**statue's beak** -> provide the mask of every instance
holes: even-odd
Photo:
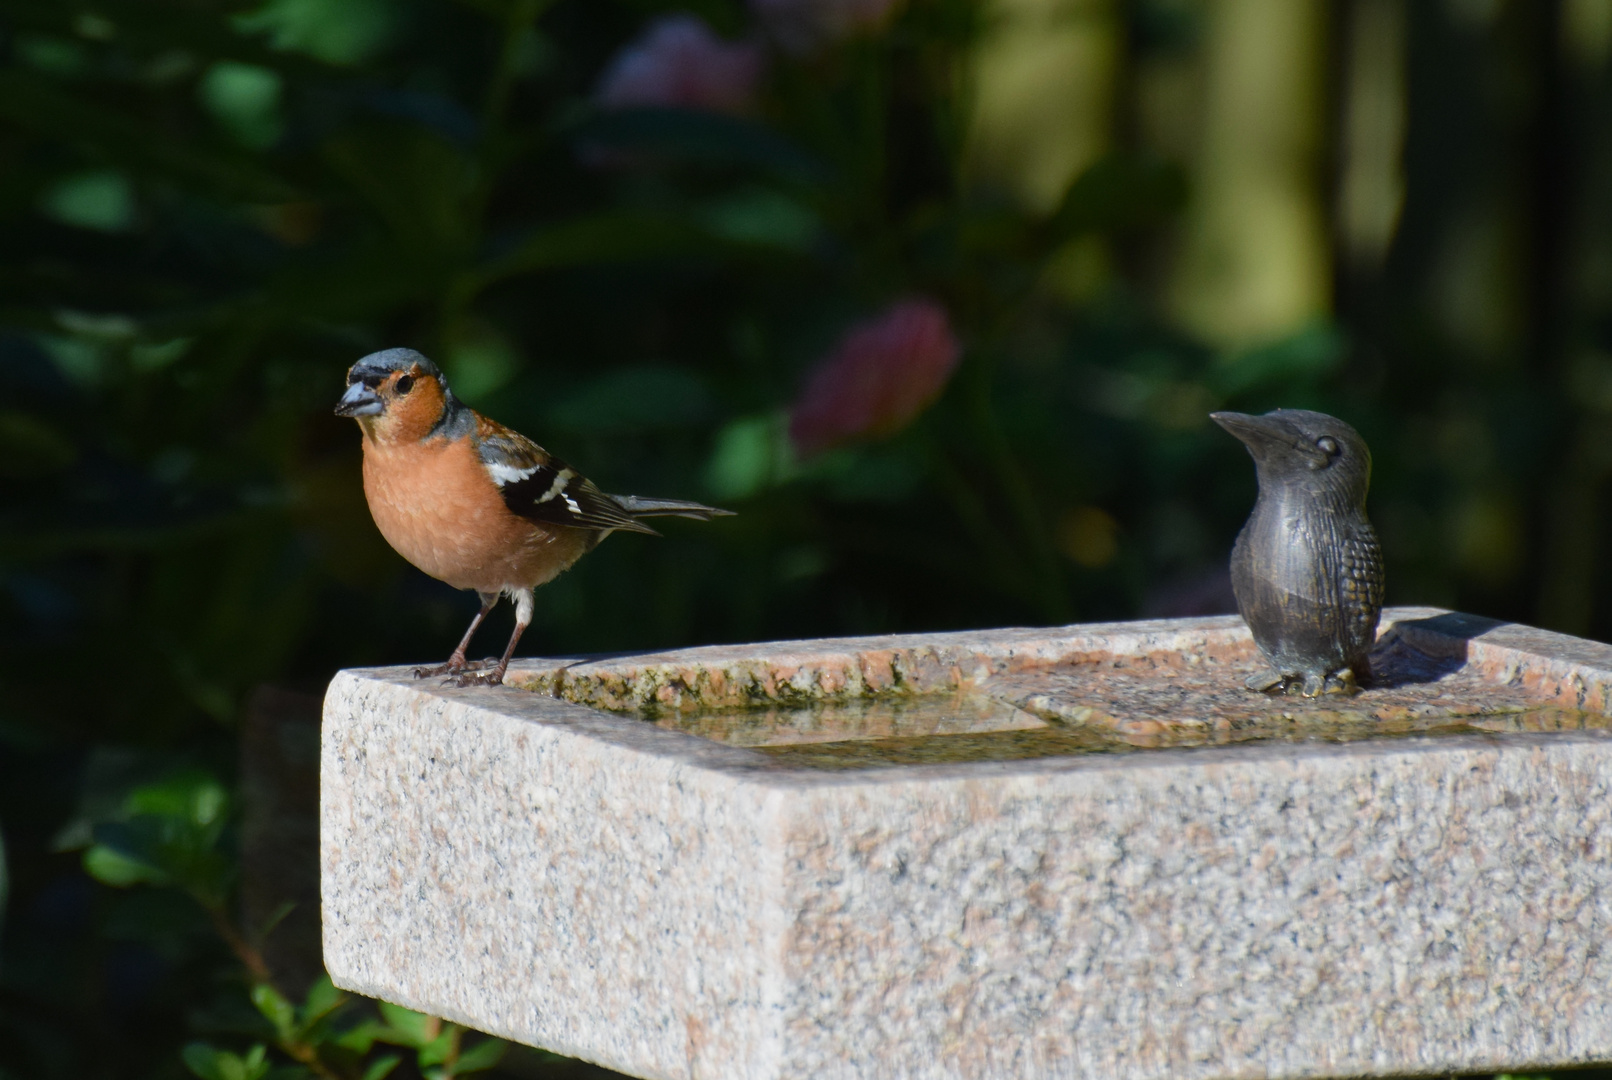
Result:
[[[1325,463],[1327,459],[1303,434],[1283,418],[1269,414],[1257,416],[1233,412],[1217,412],[1209,414],[1212,420],[1246,445],[1256,461],[1264,460],[1273,453],[1290,454],[1300,458],[1312,467]]]
[[[384,412],[384,406],[374,389],[360,381],[351,383],[335,408],[335,415],[353,417],[376,415]]]

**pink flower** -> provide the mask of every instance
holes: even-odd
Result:
[[[598,105],[608,109],[635,107],[676,107],[734,113],[744,112],[752,103],[763,70],[763,52],[755,42],[728,43],[716,36],[707,24],[693,15],[679,14],[654,20],[640,37],[617,53],[602,75],[595,96]]]
[[[825,44],[883,27],[902,0],[750,0],[751,9],[773,38],[787,51],[798,54],[810,52]]]
[[[920,298],[899,302],[878,317],[852,327],[829,356],[813,369],[790,415],[790,439],[803,458],[860,437],[883,437],[904,428],[938,397],[959,361],[961,348],[944,309],[932,300]]]

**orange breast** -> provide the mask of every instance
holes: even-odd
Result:
[[[510,512],[467,440],[410,441],[383,445],[364,440],[364,487],[371,513],[382,535],[403,557],[423,571],[455,587],[490,592],[541,585],[571,565],[596,542],[597,536],[584,530],[538,525]]]

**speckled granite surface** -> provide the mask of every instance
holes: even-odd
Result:
[[[716,648],[645,657],[525,662],[517,689],[444,689],[396,670],[342,673],[326,695],[321,773],[325,960],[337,984],[648,1078],[1293,1077],[1504,1069],[1612,1059],[1612,738],[1605,730],[1612,647],[1428,610],[1399,610],[1385,617],[1383,687],[1314,704],[1234,689],[1253,653],[1237,619],[1215,619]]]

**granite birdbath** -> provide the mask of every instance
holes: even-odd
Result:
[[[646,1078],[1302,1077],[1516,1070],[1612,1059],[1612,647],[1428,608],[1385,612],[1369,689],[1354,697],[1265,697],[1242,687],[1258,661],[1237,617],[705,648],[653,655],[524,661],[501,688],[447,689],[398,669],[342,672],[326,695],[321,770],[325,962],[337,985]]]

